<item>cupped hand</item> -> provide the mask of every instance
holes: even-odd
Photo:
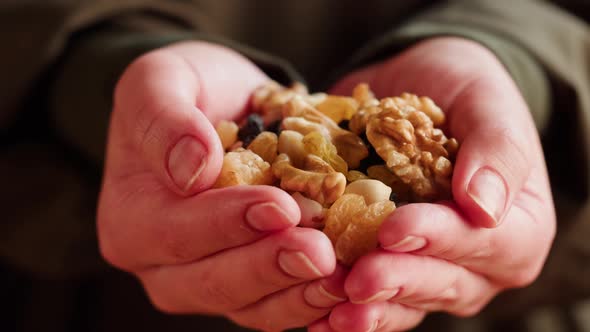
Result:
[[[220,171],[224,151],[212,125],[221,119],[237,119],[243,116],[252,91],[268,78],[245,58],[223,47],[199,42],[184,42],[153,51],[139,58],[128,67],[116,87],[108,141],[106,164],[98,211],[98,233],[101,252],[107,261],[117,267],[135,274],[142,283],[155,306],[164,312],[211,314],[223,315],[245,326],[266,330],[278,330],[305,325],[327,314],[335,304],[344,300],[343,284],[344,271],[336,268],[335,257],[329,239],[317,230],[294,227],[300,220],[300,212],[296,202],[286,193],[276,188],[265,186],[242,186],[219,189],[210,189]]]
[[[429,311],[444,311],[460,316],[476,315],[496,294],[505,289],[526,286],[537,278],[547,256],[555,231],[555,213],[541,145],[527,106],[509,75],[492,53],[477,43],[457,38],[446,37],[427,40],[384,62],[364,68],[347,76],[334,89],[335,93],[348,94],[356,83],[368,82],[379,97],[392,96],[407,92],[431,97],[447,114],[447,132],[461,142],[455,166],[452,184],[453,201],[428,204],[411,204],[398,208],[383,224],[379,233],[380,249],[360,259],[352,268],[345,282],[345,290],[350,301],[336,306],[329,316],[311,325],[309,331],[397,331],[410,329],[419,323]]]

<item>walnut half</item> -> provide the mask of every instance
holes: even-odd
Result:
[[[346,184],[346,178],[343,173],[336,172],[326,163],[324,164],[332,170],[330,173],[324,173],[309,171],[297,168],[292,165],[288,155],[284,154],[280,154],[275,160],[272,166],[272,169],[275,176],[280,179],[280,187],[285,190],[290,191],[295,191],[303,193],[308,197],[322,204],[331,204],[343,194]],[[322,159],[316,156],[313,162],[322,162]]]
[[[453,168],[451,161],[458,145],[455,139],[448,139],[440,129],[434,127],[432,119],[425,113],[417,109],[408,103],[402,103],[386,98],[381,101],[382,112],[371,115],[367,123],[366,132],[368,139],[382,159],[386,161],[387,167],[405,183],[411,187],[415,197],[419,200],[429,200],[446,199],[451,197],[450,185]]]

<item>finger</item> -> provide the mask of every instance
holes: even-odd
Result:
[[[300,218],[300,212],[297,204],[290,195],[277,188],[266,186],[240,186],[209,190],[187,199],[178,200],[175,194],[165,191],[150,192],[146,188],[150,187],[149,182],[144,181],[144,190],[129,197],[125,197],[120,193],[107,195],[98,219],[98,228],[101,252],[110,263],[128,271],[133,271],[157,265],[179,264],[191,262],[220,251],[250,243],[272,232],[291,227],[297,224]],[[120,187],[107,185],[104,190],[113,190]],[[120,220],[121,210],[125,211],[126,219]]]
[[[221,47],[201,43],[197,45],[189,44],[154,51],[143,56],[130,65],[117,86],[111,133],[116,147],[110,150],[110,162],[115,164],[110,169],[128,169],[130,151],[137,150],[147,166],[146,170],[151,170],[171,189],[180,194],[188,195],[204,190],[213,184],[221,167],[223,152],[211,121],[216,121],[223,117],[232,118],[243,113],[251,92],[265,80],[265,76],[245,59]],[[131,170],[136,173],[144,170],[138,159]],[[127,174],[116,174],[121,177]]]
[[[391,254],[383,251],[379,251],[361,258],[353,267],[345,283],[345,288],[351,302],[361,304],[393,301],[410,305],[423,310],[434,311],[439,311],[443,310],[458,315],[468,315],[478,311],[499,291],[487,279],[479,275],[475,274],[460,266],[438,259],[407,254]]]
[[[139,275],[155,305],[165,311],[181,313],[224,313],[233,311],[255,302],[272,293],[306,281],[320,278],[332,274],[336,266],[334,253],[329,240],[324,234],[314,229],[292,228],[269,236],[249,245],[224,251],[196,262],[183,265],[161,267],[140,272]]]
[[[365,304],[354,304],[347,302],[335,307],[330,315],[329,320],[330,327],[335,331],[340,332],[377,332],[381,331],[385,332],[400,331],[404,331],[414,327],[421,322],[425,314],[423,311],[407,307],[396,303],[384,302]]]
[[[452,183],[454,199],[471,221],[480,226],[489,227],[496,227],[505,217],[516,196],[520,192],[531,173],[533,162],[540,164],[537,160],[542,154],[536,133],[532,129],[526,105],[519,95],[509,96],[517,88],[500,90],[494,84],[502,85],[500,82],[482,80],[473,84],[458,97],[450,121],[450,129],[462,142],[456,161]],[[507,79],[506,84],[514,84]],[[497,99],[503,100],[492,104]]]
[[[426,315],[426,312],[422,310],[417,310],[413,308],[399,304],[386,302],[382,311],[382,315],[378,322],[375,332],[384,332],[407,331],[419,325]]]
[[[531,282],[539,272],[549,249],[553,233],[550,227],[545,227],[547,216],[543,215],[546,208],[541,201],[526,193],[528,189],[519,196],[507,216],[508,223],[503,224],[496,229],[479,228],[470,224],[455,204],[411,204],[398,208],[395,213],[385,220],[380,229],[378,237],[382,247],[390,252],[411,252],[418,255],[436,257],[462,266],[507,287],[522,286]]]
[[[338,267],[332,275],[326,278],[303,284],[298,285],[270,295],[255,303],[228,315],[231,319],[240,325],[267,331],[281,331],[291,328],[306,326],[324,316],[337,304],[346,300],[344,290],[344,283],[346,272],[343,267]]]
[[[331,328],[328,317],[325,317],[309,325],[307,331],[310,332],[334,332],[336,331]]]

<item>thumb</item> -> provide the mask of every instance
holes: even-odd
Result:
[[[533,127],[527,107],[517,91],[516,87],[499,89],[499,86],[510,87],[512,82],[492,81],[476,81],[459,95],[449,113],[450,130],[462,143],[457,156],[452,185],[454,199],[473,223],[483,227],[496,227],[501,223],[517,195],[523,188],[532,170],[532,160],[535,155],[542,155],[541,147]]]
[[[210,118],[231,118],[239,116],[244,110],[252,90],[264,81],[265,77],[251,64],[238,56],[204,56],[207,52],[222,53],[231,51],[209,45],[195,48],[196,54],[192,60],[185,44],[171,48],[153,51],[141,57],[129,66],[119,82],[115,94],[115,108],[111,125],[114,146],[123,146],[111,159],[127,164],[112,168],[138,173],[148,171],[156,175],[162,183],[178,194],[192,195],[208,188],[214,183],[220,171],[223,158],[223,149]],[[242,81],[233,79],[224,88],[223,80],[230,75],[223,76],[219,72],[203,69],[208,67],[223,68],[228,71],[240,74],[252,74]],[[133,151],[137,153],[140,160],[129,161]]]

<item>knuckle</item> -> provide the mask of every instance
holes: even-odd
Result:
[[[274,264],[270,264],[266,262],[259,262],[256,266],[254,271],[256,280],[259,285],[264,285],[265,288],[270,289],[278,290],[283,288],[289,283],[287,279],[289,278],[284,272],[278,271],[278,267],[275,267]]]
[[[221,218],[216,220],[216,222],[210,224],[214,230],[214,234],[217,234],[220,238],[218,243],[222,243],[229,246],[239,245],[257,238],[257,232],[249,226],[247,226],[245,218],[242,217],[241,224],[236,224],[236,221],[231,218]],[[245,216],[245,213],[241,214]]]

